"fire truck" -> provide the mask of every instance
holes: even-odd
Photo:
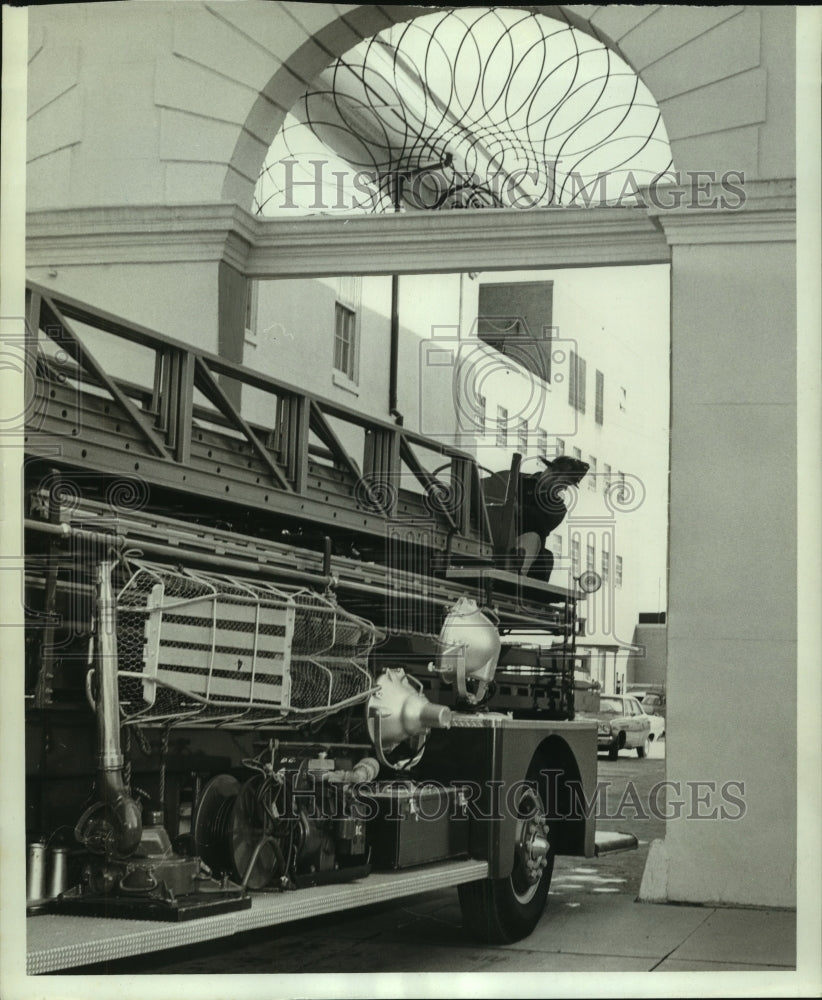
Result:
[[[27,289],[27,428],[25,446],[26,643],[25,724],[28,969],[33,974],[92,964],[448,886],[457,886],[467,931],[480,941],[509,942],[529,935],[544,911],[556,855],[595,855],[595,826],[584,804],[596,780],[595,723],[574,719],[574,663],[585,595],[599,584],[595,574],[538,579],[522,572],[518,455],[506,477],[490,476],[469,453],[322,398],[187,343],[139,326],[41,286]],[[107,357],[140,354],[133,379],[111,376]],[[242,395],[253,391],[267,400],[265,422],[244,417]]]

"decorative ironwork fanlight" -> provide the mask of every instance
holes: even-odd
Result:
[[[270,151],[258,183],[255,210],[264,215],[281,210],[386,212],[399,210],[487,207],[540,207],[632,203],[638,191],[672,168],[670,147],[657,104],[635,72],[603,44],[572,27],[539,14],[505,8],[442,10],[390,28],[358,45],[328,67],[292,108]]]

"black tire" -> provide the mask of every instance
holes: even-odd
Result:
[[[619,747],[619,742],[615,740],[608,749],[608,754],[609,760],[614,761],[618,759]]]
[[[545,909],[554,866],[554,850],[549,840],[544,866],[536,881],[529,880],[525,866],[518,852],[515,857],[514,868],[510,876],[497,879],[486,879],[460,885],[458,891],[464,926],[476,941],[491,944],[513,943],[530,935],[538,923]],[[545,808],[544,792],[539,788],[541,808]]]
[[[650,750],[650,737],[646,736],[645,740],[642,746],[637,747],[637,755],[640,759],[645,758],[648,754]]]

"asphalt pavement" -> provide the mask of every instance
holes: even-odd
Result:
[[[605,791],[604,806],[598,807],[597,830],[631,833],[638,839],[638,849],[606,855],[589,862],[585,859],[561,857],[557,858],[551,892],[555,896],[570,899],[574,894],[609,895],[620,894],[637,899],[651,841],[665,836],[664,812],[665,808],[665,743],[651,743],[650,756],[639,760],[635,750],[621,750],[616,761],[610,761],[606,752],[598,756],[598,781]],[[650,800],[654,800],[654,809],[649,806]]]

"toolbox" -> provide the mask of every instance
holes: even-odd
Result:
[[[367,823],[367,834],[373,868],[394,870],[468,855],[468,812],[462,792],[455,787],[433,783],[420,785],[409,781],[381,785],[362,796],[366,802],[370,802],[373,816]]]

